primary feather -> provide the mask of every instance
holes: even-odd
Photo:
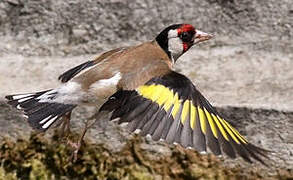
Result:
[[[261,157],[266,157],[267,151],[251,144],[233,127],[224,119],[220,115],[216,110],[196,88],[188,78],[181,74],[171,71],[170,73],[163,76],[153,78],[145,84],[132,91],[119,91],[115,94],[101,107],[100,111],[114,111],[111,119],[120,118],[119,123],[128,122],[128,128],[132,131],[139,129],[141,130],[140,134],[144,136],[150,134],[154,140],[164,139],[169,143],[176,143],[180,144],[184,147],[194,148],[200,152],[205,152],[208,148],[216,155],[221,155],[223,152],[232,158],[236,158],[236,153],[250,163],[252,158],[264,163]]]

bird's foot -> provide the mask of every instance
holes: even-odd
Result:
[[[77,142],[73,142],[70,140],[68,140],[67,143],[69,145],[72,147],[73,151],[71,156],[70,159],[71,162],[76,162],[77,160],[77,156],[80,149],[81,148],[82,140],[80,142],[80,140]]]
[[[68,143],[73,149],[73,151],[70,159],[72,163],[73,162],[76,162],[78,153],[80,149],[85,135],[88,129],[92,127],[95,123],[99,113],[94,116],[88,119],[85,123],[84,129],[83,130],[77,143],[75,143],[70,140],[67,141],[67,145]]]

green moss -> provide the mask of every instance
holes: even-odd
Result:
[[[46,179],[77,179],[81,178],[88,179],[113,179],[121,180],[132,179],[137,180],[168,179],[216,179],[220,180],[231,179],[267,179],[256,172],[244,172],[239,168],[229,168],[223,167],[222,163],[215,157],[211,155],[206,156],[202,156],[192,151],[179,148],[173,148],[171,156],[153,159],[149,157],[150,152],[146,152],[140,148],[141,139],[137,137],[127,143],[127,145],[119,152],[113,153],[103,145],[94,145],[85,143],[80,152],[77,162],[73,163],[70,160],[72,149],[64,143],[62,143],[56,138],[50,141],[44,138],[40,135],[32,135],[29,140],[22,140],[12,141],[9,139],[4,139],[0,146],[0,179]],[[293,177],[293,172],[286,170],[280,172],[278,176],[274,177],[270,177],[270,179],[288,179]]]
[[[6,172],[4,168],[2,167],[0,167],[0,179],[2,180],[6,179],[4,180],[13,180],[17,179],[16,172]]]

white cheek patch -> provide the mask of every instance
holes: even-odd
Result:
[[[182,55],[184,51],[183,46],[183,44],[180,38],[178,36],[177,38],[173,38],[169,39],[168,45],[168,49],[171,53],[171,54],[176,61],[181,55]]]
[[[177,30],[170,30],[168,34],[168,50],[169,50],[171,54],[174,59],[175,60],[176,60],[182,55],[184,51],[183,47],[183,43],[181,39],[179,38],[177,34]]]
[[[168,33],[168,39],[173,38],[174,38],[178,37],[178,33],[177,30],[170,30]]]

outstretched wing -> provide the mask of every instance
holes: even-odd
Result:
[[[205,152],[208,147],[215,155],[219,155],[223,152],[232,158],[235,158],[237,153],[247,161],[252,163],[251,157],[263,163],[261,156],[267,157],[267,151],[251,144],[234,128],[225,120],[219,114],[216,110],[195,87],[190,80],[181,74],[172,71],[166,75],[153,78],[144,85],[139,87],[135,90],[129,91],[120,90],[109,98],[107,102],[102,106],[100,110],[113,111],[111,119],[119,118],[119,123],[127,122],[130,132],[140,128],[141,135],[151,135],[153,140],[165,140],[169,143],[176,143],[180,144],[184,147],[190,147],[195,149],[200,152]]]

